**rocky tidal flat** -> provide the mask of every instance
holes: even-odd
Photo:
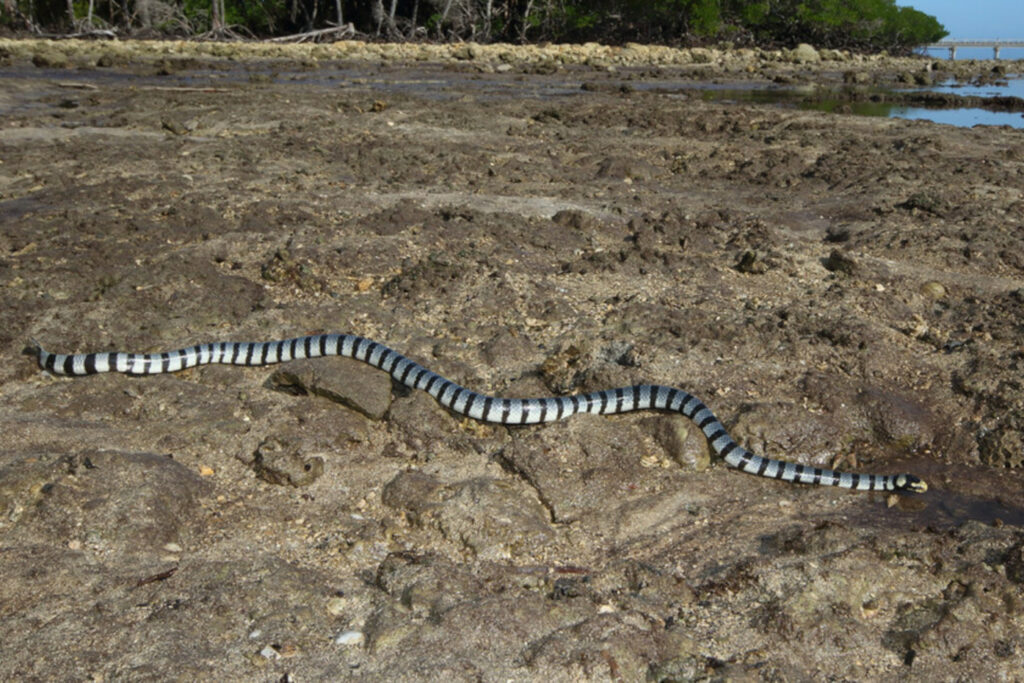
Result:
[[[679,89],[679,82],[790,83],[815,88],[885,87],[919,77],[985,78],[998,64],[963,65],[832,52],[584,46],[154,43],[0,40],[0,435],[0,679],[384,680],[1013,680],[1024,666],[1024,132],[1006,127],[967,128],[743,103],[710,102]],[[352,332],[376,339],[467,387],[504,396],[550,396],[649,382],[680,386],[702,398],[741,443],[759,453],[819,467],[920,475],[930,486],[924,495],[889,495],[793,485],[736,473],[714,458],[699,430],[682,416],[652,413],[579,417],[551,425],[507,428],[454,417],[423,393],[398,390],[385,374],[350,359],[324,359],[263,368],[207,366],[167,376],[55,378],[39,370],[27,346],[32,337],[53,351],[163,351],[209,341],[279,339],[322,331]]]

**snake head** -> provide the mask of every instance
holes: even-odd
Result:
[[[911,474],[901,474],[896,477],[895,484],[895,489],[915,493],[923,493],[927,491],[927,483],[916,476]]]

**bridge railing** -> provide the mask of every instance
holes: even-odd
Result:
[[[991,47],[993,50],[993,57],[996,61],[1000,59],[1000,49],[1004,47],[1009,48],[1024,48],[1024,41],[1012,40],[951,40],[927,45],[925,49],[949,49],[949,60],[955,60],[957,47]]]

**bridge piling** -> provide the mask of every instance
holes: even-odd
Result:
[[[962,47],[991,47],[993,50],[993,60],[1000,60],[1001,48],[1024,48],[1024,41],[1018,40],[945,40],[927,46],[925,49],[947,49],[951,61],[956,59],[957,48]]]

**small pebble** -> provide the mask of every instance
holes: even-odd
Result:
[[[934,300],[938,300],[944,298],[947,292],[944,286],[940,283],[936,281],[930,281],[925,283],[921,286],[920,291],[923,295]]]
[[[347,602],[344,598],[338,597],[332,597],[327,602],[326,608],[328,613],[334,616],[339,616],[345,611]]]
[[[174,542],[167,542],[163,547],[164,550],[171,553],[178,553],[182,552],[182,547],[178,543]]]
[[[280,653],[272,647],[268,645],[261,649],[260,655],[269,660],[275,660],[280,658]]]
[[[346,645],[361,645],[365,640],[364,632],[352,630],[348,630],[339,634],[335,639],[335,644]]]

